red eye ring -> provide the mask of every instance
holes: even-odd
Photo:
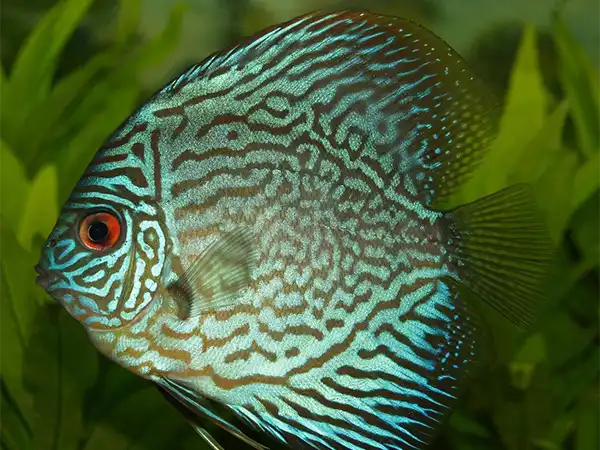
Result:
[[[118,240],[121,234],[121,226],[118,218],[113,214],[105,212],[99,212],[87,216],[80,224],[79,235],[82,243],[88,248],[94,250],[105,250],[111,248]]]

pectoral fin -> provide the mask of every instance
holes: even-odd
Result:
[[[251,230],[242,227],[225,234],[212,244],[205,251],[168,290],[171,294],[181,305],[182,315],[185,319],[198,316],[202,311],[230,305],[248,286],[258,257],[258,253]]]

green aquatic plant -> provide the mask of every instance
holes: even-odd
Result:
[[[91,57],[86,64],[59,78],[54,75],[62,51],[91,5],[92,0],[62,0],[40,20],[21,48],[9,74],[0,72],[0,172],[1,288],[1,447],[8,450],[45,449],[96,449],[143,448],[144,441],[162,447],[176,435],[184,435],[189,429],[173,411],[164,406],[157,392],[143,383],[131,384],[128,373],[100,358],[88,342],[82,329],[59,310],[34,284],[31,268],[39,253],[41,238],[49,232],[58,213],[58,208],[99,146],[142,100],[142,87],[138,80],[140,73],[163,61],[177,46],[184,10],[181,6],[174,7],[165,29],[140,46],[136,37],[140,15],[140,1],[120,0],[112,45]],[[152,436],[136,435],[150,425],[150,420],[161,420]]]
[[[0,208],[1,256],[0,289],[1,401],[0,446],[5,450],[202,449],[204,444],[152,386],[99,356],[76,321],[51,302],[34,282],[33,266],[37,260],[41,243],[55,222],[61,204],[93,154],[111,132],[143,100],[138,78],[140,72],[163,60],[175,48],[184,11],[175,7],[165,30],[139,48],[132,40],[139,23],[140,1],[120,0],[113,44],[80,67],[58,79],[55,75],[57,61],[73,31],[91,5],[91,0],[62,0],[39,22],[20,51],[10,73],[0,72]],[[598,333],[599,193],[600,107],[598,73],[557,14],[553,21],[552,35],[558,56],[558,72],[564,97],[553,97],[543,80],[538,61],[537,33],[533,27],[525,27],[510,77],[498,138],[483,165],[455,199],[457,203],[475,199],[515,182],[532,183],[559,252],[559,269],[550,286],[552,301],[532,333],[521,334],[491,313],[490,329],[498,361],[472,385],[434,447],[445,450],[506,449],[593,449],[598,441]],[[240,443],[210,430],[226,448],[239,448]]]
[[[599,115],[598,71],[569,33],[560,15],[553,16],[552,36],[558,55],[558,72],[564,98],[554,98],[545,84],[539,65],[537,35],[533,27],[525,27],[511,74],[498,137],[491,151],[476,174],[459,194],[459,201],[471,200],[516,182],[531,182],[559,254],[556,275],[549,281],[550,303],[532,333],[517,335],[493,316],[491,327],[498,359],[491,369],[477,380],[446,428],[438,444],[440,449],[533,449],[556,450],[566,448],[584,450],[596,448],[599,437],[598,426],[599,421],[598,284],[599,239],[600,127]],[[568,139],[568,126],[574,129],[575,139]]]

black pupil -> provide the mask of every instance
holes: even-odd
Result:
[[[100,221],[98,221],[91,224],[88,230],[88,234],[90,239],[94,242],[102,242],[106,240],[108,236],[109,230],[107,224]]]

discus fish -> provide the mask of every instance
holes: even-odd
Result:
[[[527,186],[517,185],[458,208],[445,207],[494,141],[499,104],[487,87],[471,73],[464,61],[440,38],[411,21],[359,12],[317,12],[274,26],[225,51],[218,52],[171,81],[125,121],[96,154],[65,204],[36,267],[40,284],[80,322],[99,351],[127,369],[153,382],[183,410],[198,433],[215,449],[222,448],[202,426],[209,419],[257,450],[263,437],[296,449],[423,449],[432,442],[482,357],[477,302],[487,303],[518,325],[531,326],[544,299],[543,281],[551,261],[552,247]],[[261,438],[252,439],[230,420],[235,415]]]

